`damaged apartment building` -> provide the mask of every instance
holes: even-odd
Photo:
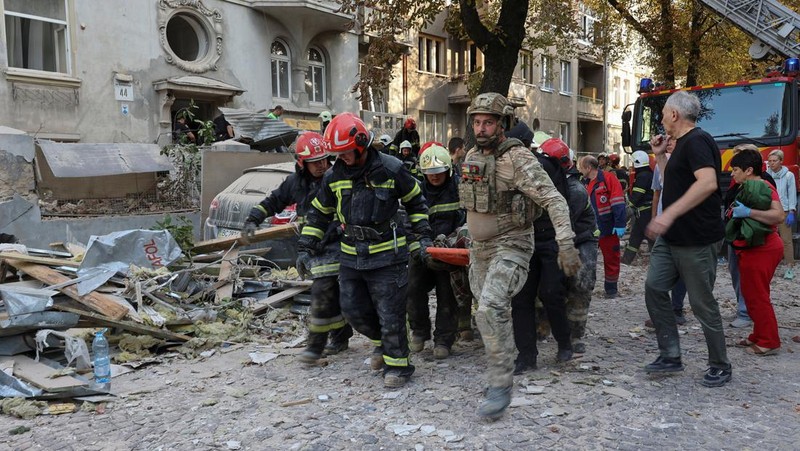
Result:
[[[293,127],[318,128],[320,111],[358,111],[358,103],[350,89],[357,76],[358,36],[348,30],[351,18],[338,12],[336,3],[323,1],[226,0],[152,0],[132,2],[100,2],[89,0],[0,0],[3,21],[0,30],[0,102],[0,153],[6,186],[0,187],[0,232],[26,235],[39,246],[71,234],[85,241],[89,234],[150,225],[162,215],[115,216],[99,225],[72,220],[82,215],[79,201],[109,194],[124,199],[151,189],[163,173],[170,170],[169,161],[159,153],[162,146],[171,142],[176,113],[193,103],[196,120],[212,120],[223,106],[261,113],[281,104],[287,112],[280,118]],[[60,211],[58,220],[42,221],[40,210],[56,199],[76,206],[75,211]],[[237,177],[243,168],[265,163],[266,154],[263,158],[249,157],[229,173],[227,184]],[[120,214],[131,210],[123,205]]]

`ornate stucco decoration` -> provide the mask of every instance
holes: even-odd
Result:
[[[164,51],[167,62],[176,66],[183,70],[194,73],[202,73],[212,70],[217,70],[217,63],[223,52],[222,15],[218,9],[209,9],[199,0],[158,0],[158,23],[160,43]],[[188,32],[194,32],[197,39],[196,56],[193,51],[189,56],[181,54],[181,49],[177,49],[170,45],[168,30],[171,21],[177,21],[173,25],[174,29],[180,26]],[[172,44],[181,44],[180,40]]]

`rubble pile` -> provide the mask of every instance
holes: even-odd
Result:
[[[294,267],[287,270],[265,264],[267,249],[239,251],[238,237],[224,238],[199,243],[187,251],[180,248],[168,231],[130,230],[92,238],[86,248],[58,243],[63,250],[30,249],[18,244],[0,244],[0,398],[5,398],[1,412],[28,417],[35,411],[46,413],[55,407],[36,401],[69,398],[90,401],[99,396],[108,398],[108,388],[93,383],[91,358],[87,346],[98,328],[105,328],[112,347],[112,377],[164,358],[193,358],[218,348],[245,342],[301,344],[304,327],[297,317],[308,313],[310,281],[301,281]],[[296,227],[290,224],[259,231],[252,242],[295,235]],[[76,410],[59,407],[59,413]]]

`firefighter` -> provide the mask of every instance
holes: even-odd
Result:
[[[653,172],[649,164],[650,163],[648,154],[643,151],[636,151],[632,154],[635,177],[634,183],[628,203],[630,209],[636,219],[634,224],[631,230],[630,237],[621,260],[623,264],[630,265],[634,260],[645,237],[645,231],[652,217],[652,210],[653,192],[652,188]],[[654,244],[648,237],[648,243],[651,249]]]
[[[299,356],[300,360],[306,363],[315,363],[324,353],[332,355],[347,349],[349,339],[353,334],[351,326],[346,323],[342,315],[339,300],[340,296],[338,282],[339,262],[338,264],[340,231],[337,222],[332,222],[323,235],[320,241],[320,252],[303,268],[297,267],[303,277],[312,279],[311,293],[312,297],[307,347]],[[322,135],[312,132],[305,132],[298,138],[295,151],[297,162],[297,171],[286,178],[280,186],[251,210],[242,231],[242,240],[248,244],[258,226],[267,218],[274,215],[290,205],[295,204],[298,216],[303,217],[307,215],[322,181],[323,176],[330,165]],[[330,334],[330,343],[326,344]]]
[[[597,238],[598,234],[594,212],[588,200],[588,194],[585,187],[580,180],[581,175],[575,167],[572,156],[572,152],[564,142],[556,138],[545,140],[540,147],[541,151],[558,161],[566,172],[567,179],[568,201],[572,226],[575,233],[574,243],[579,253],[582,265],[577,275],[566,279],[566,314],[569,325],[573,353],[585,354],[585,344],[582,340],[585,334],[588,312],[596,279],[597,253]]]
[[[628,189],[629,181],[629,174],[626,168],[620,166],[621,160],[619,155],[613,153],[608,156],[608,166],[607,170],[613,172],[619,181],[624,191],[627,193]]]
[[[402,148],[401,143],[408,140],[412,147],[412,152],[414,155],[418,155],[420,147],[420,136],[418,131],[416,122],[412,117],[408,117],[404,123],[403,127],[396,134],[393,140],[393,143],[397,149]]]
[[[413,152],[413,146],[408,140],[401,142],[397,157],[414,177],[421,182],[422,177],[419,171],[418,166],[417,154]]]
[[[476,319],[488,357],[488,388],[485,399],[477,411],[479,416],[492,419],[500,418],[510,403],[513,378],[515,348],[511,320],[511,300],[522,288],[526,280],[533,249],[533,220],[544,208],[548,211],[556,231],[556,238],[559,248],[558,262],[567,276],[575,275],[580,265],[578,254],[572,242],[574,235],[571,229],[568,208],[564,199],[558,192],[532,152],[518,140],[504,136],[513,116],[514,108],[505,97],[497,93],[484,93],[475,97],[467,111],[478,146],[469,151],[462,166],[462,181],[459,185],[459,197],[463,207],[467,210],[467,224],[472,240],[470,252],[470,284],[479,304]]]
[[[435,359],[444,359],[449,356],[458,330],[458,307],[451,282],[451,270],[461,269],[435,260],[428,264],[418,259],[411,259],[409,266],[408,313],[411,332],[410,351],[419,353],[424,347],[424,343],[431,337],[431,323],[428,305],[428,292],[435,288],[436,294],[436,311],[433,354]],[[420,159],[420,168],[425,178],[422,184],[422,191],[428,206],[429,222],[437,243],[447,246],[448,237],[455,234],[457,229],[465,223],[465,211],[459,207],[458,187],[455,179],[452,175],[452,166],[449,152],[443,147],[436,144],[430,145],[425,143]]]
[[[342,311],[348,323],[371,340],[376,347],[371,364],[380,363],[374,356],[382,355],[385,387],[402,387],[414,372],[414,366],[410,364],[406,320],[406,300],[409,252],[420,261],[429,260],[426,248],[432,245],[427,206],[418,183],[397,159],[379,152],[370,145],[373,138],[362,120],[350,113],[343,113],[336,116],[326,130],[325,139],[330,154],[338,156],[335,164],[324,176],[322,184],[306,218],[307,222],[298,241],[298,267],[302,267],[320,252],[322,239],[334,220],[338,218],[342,228],[339,279]],[[398,211],[402,201],[412,230],[407,230]]]

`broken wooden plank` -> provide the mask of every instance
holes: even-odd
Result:
[[[72,260],[60,258],[42,257],[35,256],[17,253],[15,252],[0,252],[0,259],[12,259],[16,261],[28,262],[48,266],[62,266],[79,267],[80,263]]]
[[[35,386],[50,392],[55,392],[64,391],[87,385],[86,383],[71,376],[60,376],[51,378],[50,376],[58,370],[23,355],[18,355],[11,357],[0,357],[0,361],[11,359],[14,363],[13,375]]]
[[[106,295],[99,293],[93,291],[84,296],[80,296],[74,286],[66,286],[58,289],[59,291],[86,306],[104,315],[113,319],[121,319],[128,313],[128,309]],[[19,270],[24,272],[34,278],[43,282],[47,285],[57,285],[72,279],[48,267],[12,259],[8,259],[9,263]]]
[[[203,254],[192,256],[192,263],[212,263],[221,260],[224,256],[224,252],[219,252],[217,253]],[[251,256],[260,257],[265,255],[271,251],[272,247],[264,247],[266,248],[250,249],[246,250],[243,256]]]
[[[169,331],[127,321],[121,320],[115,320],[93,312],[87,312],[64,305],[60,304],[56,304],[52,307],[58,310],[77,314],[84,318],[90,319],[93,324],[109,327],[116,327],[141,334],[146,334],[158,338],[176,341],[187,341],[192,338],[183,334],[174,333]]]
[[[256,303],[251,306],[252,313],[257,314],[286,300],[309,289],[311,287],[307,287],[294,287],[286,289],[278,293],[272,295],[263,300]]]
[[[227,253],[226,258],[222,260],[219,274],[217,282],[224,282],[220,287],[216,288],[215,299],[215,304],[220,304],[225,298],[229,299],[233,296],[234,284],[231,276],[235,265],[238,261],[239,251],[238,249],[233,249]]]
[[[299,226],[295,224],[286,224],[269,227],[265,229],[257,230],[254,236],[250,238],[250,244],[267,240],[294,236],[299,234]],[[243,243],[240,236],[233,236],[214,239],[197,243],[191,250],[194,253],[204,253],[219,250],[230,249],[235,243],[243,247],[247,243]]]

